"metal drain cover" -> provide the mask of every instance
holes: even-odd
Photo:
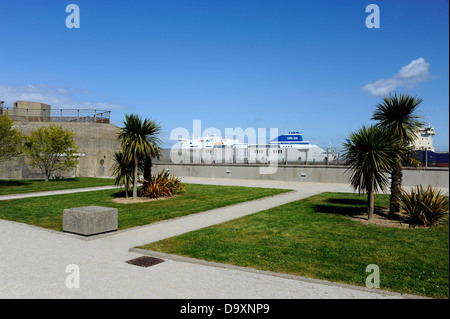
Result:
[[[164,260],[158,258],[145,256],[144,256],[136,258],[124,262],[126,262],[126,263],[142,267],[148,267],[164,262]]]

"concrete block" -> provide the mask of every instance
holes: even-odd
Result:
[[[63,231],[87,236],[108,232],[115,231],[118,229],[118,209],[114,208],[95,206],[88,206],[86,207],[64,209],[63,214]]]

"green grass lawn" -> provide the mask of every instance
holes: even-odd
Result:
[[[186,191],[182,194],[175,197],[163,200],[158,200],[144,203],[122,204],[112,202],[111,199],[119,196],[122,191],[117,189],[41,197],[30,198],[5,201],[0,201],[0,219],[4,219],[28,224],[55,230],[62,231],[63,215],[63,210],[67,208],[73,208],[93,205],[118,208],[118,229],[124,229],[182,216],[252,200],[283,193],[289,190],[257,188],[186,184]]]
[[[440,298],[449,298],[449,231],[448,218],[442,225],[431,228],[399,229],[364,224],[350,219],[348,215],[364,212],[366,208],[366,198],[357,194],[325,193],[231,221],[144,246],[140,248],[230,264],[363,286],[368,275],[365,271],[367,265],[374,264],[379,265],[381,289]],[[389,200],[387,195],[378,195],[376,201],[377,208],[387,207]]]
[[[35,192],[59,190],[77,188],[101,186],[113,185],[113,179],[97,178],[77,177],[79,178],[62,179],[46,181],[44,180],[0,180],[0,195],[4,195]]]

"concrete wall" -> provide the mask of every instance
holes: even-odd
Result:
[[[83,155],[79,159],[79,164],[77,168],[63,173],[60,177],[72,177],[76,176],[97,177],[111,177],[111,168],[113,164],[113,154],[120,148],[116,138],[118,127],[111,124],[87,123],[50,123],[28,122],[16,122],[16,126],[24,135],[29,135],[31,131],[36,129],[41,126],[56,125],[61,125],[65,129],[76,133],[75,141],[79,149],[79,153]],[[28,159],[21,157],[0,164],[0,179],[20,179],[43,178],[43,176],[39,169],[33,167],[28,164]]]
[[[337,183],[348,183],[350,175],[345,166],[303,165],[278,165],[274,174],[261,174],[262,165],[254,164],[184,164],[154,163],[153,174],[165,168],[170,169],[172,173],[180,177],[187,176],[198,177],[252,179],[296,181],[324,182]],[[80,157],[78,167],[65,173],[61,177],[72,177],[76,176],[91,177],[111,177],[112,173],[111,168],[113,164],[113,153],[119,149],[119,144],[117,140],[118,127],[111,124],[89,123],[50,123],[28,122],[17,122],[16,126],[23,134],[28,135],[31,131],[43,125],[62,125],[64,129],[76,132],[76,143],[79,148],[79,153],[84,155]],[[403,185],[408,186],[421,184],[426,185],[430,184],[435,187],[449,187],[449,168],[429,168],[425,169],[404,169],[403,174]],[[20,179],[43,178],[42,173],[37,169],[29,165],[27,159],[22,157],[0,164],[0,179]]]
[[[341,183],[349,183],[350,173],[345,166],[328,166],[296,165],[278,166],[275,174],[261,174],[260,169],[262,166],[247,164],[240,165],[236,164],[231,165],[181,164],[158,163],[154,165],[153,174],[167,168],[175,175],[181,177],[200,177],[242,179],[271,180],[298,181]],[[449,168],[428,168],[427,170],[417,169],[403,169],[403,186],[426,185],[431,185],[435,187],[449,187]]]

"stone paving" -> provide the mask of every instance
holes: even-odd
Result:
[[[109,234],[100,235],[87,239],[74,235],[44,229],[0,219],[0,298],[68,298],[112,298],[127,299],[132,298],[199,299],[292,299],[346,299],[351,298],[366,299],[393,298],[398,299],[415,297],[371,289],[331,283],[329,282],[223,265],[167,255],[162,255],[165,262],[146,268],[130,265],[125,261],[141,256],[141,251],[132,249],[137,246],[160,240],[250,214],[326,191],[345,192],[353,192],[348,185],[319,183],[218,179],[184,178],[183,182],[192,183],[282,188],[295,190],[288,193],[195,214]],[[79,282],[71,280],[79,270]],[[67,288],[78,284],[80,288]],[[60,193],[56,191],[48,195]]]

